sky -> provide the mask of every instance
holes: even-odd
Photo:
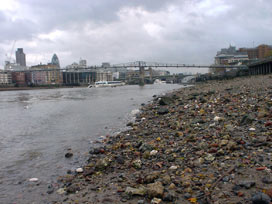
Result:
[[[213,63],[217,51],[230,45],[238,47],[252,47],[261,44],[267,44],[272,45],[272,0],[266,0],[0,0],[0,68],[3,68],[4,61],[8,59],[14,60],[16,48],[23,48],[26,55],[27,66],[43,63],[49,63],[54,53],[58,55],[62,67],[78,62],[80,58],[87,60],[88,65],[99,65],[103,62],[109,62],[115,64],[138,61],[190,64],[201,64],[208,65]]]

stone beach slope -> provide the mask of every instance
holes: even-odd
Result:
[[[135,122],[128,124],[132,128],[113,137],[109,137],[104,140],[102,146],[91,150],[88,162],[84,168],[76,173],[66,175],[61,179],[64,184],[57,192],[64,195],[62,203],[130,203],[134,204],[149,203],[178,203],[182,204],[191,203],[214,203],[218,204],[237,203],[270,204],[272,196],[271,156],[272,148],[272,76],[255,76],[224,81],[212,81],[192,87],[187,87],[161,97],[154,97],[154,102],[143,107]]]

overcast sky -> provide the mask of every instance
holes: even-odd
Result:
[[[0,68],[3,68],[4,61],[10,57],[12,46],[16,40],[15,47],[11,58],[15,58],[14,53],[16,48],[23,47],[26,54],[28,66],[40,63],[48,63],[55,52],[58,56],[62,67],[74,62],[78,62],[80,58],[87,59],[88,65],[100,64],[104,62],[111,62],[112,64],[142,60],[152,62],[157,62],[205,64],[212,64],[217,51],[232,44],[238,47],[250,47],[260,44],[272,44],[272,0],[267,0],[0,0]]]

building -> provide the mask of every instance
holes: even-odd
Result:
[[[16,54],[16,63],[21,66],[25,66],[24,67],[26,66],[26,60],[24,52],[23,53],[23,48],[18,48],[15,54]]]
[[[79,65],[80,67],[85,68],[87,67],[87,60],[81,59],[80,58]]]
[[[86,84],[91,84],[95,83],[96,79],[96,72],[88,71],[69,71],[65,72],[62,72],[63,78],[63,84],[68,85],[79,85],[83,84],[88,85]]]
[[[74,71],[78,69],[87,68],[87,60],[81,59],[80,58],[79,62],[80,63],[74,62],[70,65],[68,65],[65,67],[71,71]]]
[[[24,86],[28,85],[26,83],[26,73],[24,72],[12,72],[12,83],[13,83],[17,86]]]
[[[105,72],[97,71],[96,76],[96,81],[113,81],[113,76],[112,72]]]
[[[60,63],[58,58],[56,54],[54,54],[51,60],[51,64],[57,66],[59,69],[60,67]]]
[[[12,79],[11,72],[5,71],[0,71],[0,86],[7,85],[8,85],[12,84]]]
[[[27,75],[28,83],[31,83],[35,85],[50,85],[61,84],[63,83],[62,74],[60,71],[59,67],[50,63],[46,65],[41,64],[30,67],[29,71],[30,74]]]
[[[272,47],[271,45],[267,45],[264,44],[260,45],[254,48],[240,48],[239,51],[243,52],[247,52],[248,54],[248,56],[250,60],[263,59],[267,57],[272,54]]]
[[[12,63],[9,61],[5,61],[4,70],[9,71],[22,71],[27,70],[27,67],[26,66],[22,66],[16,63]]]
[[[217,54],[215,57],[215,64],[220,65],[224,65],[237,64],[245,62],[249,60],[248,53],[244,51],[238,50],[236,50],[236,47],[232,46],[228,47],[230,48],[224,48],[220,50],[222,51],[217,52]]]

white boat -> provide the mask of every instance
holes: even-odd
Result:
[[[120,81],[98,81],[97,83],[96,81],[94,85],[89,85],[88,88],[89,88],[96,87],[94,88],[101,87],[112,87],[121,86],[125,85],[125,83]]]
[[[156,79],[154,82],[154,84],[166,84],[166,81],[163,81],[159,79]]]

